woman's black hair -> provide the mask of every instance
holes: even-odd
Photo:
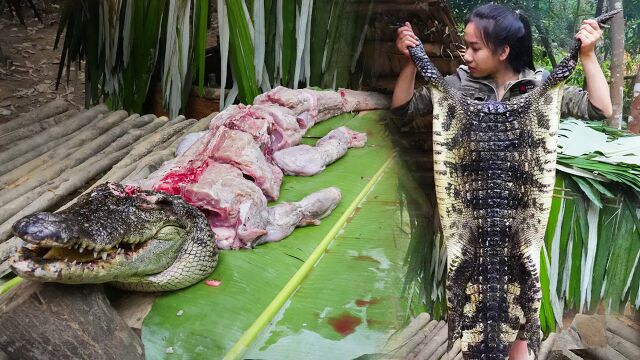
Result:
[[[528,19],[519,11],[514,11],[509,8],[502,5],[494,4],[487,4],[477,7],[468,17],[465,23],[473,22],[480,32],[484,43],[492,50],[496,52],[506,45],[508,45],[510,49],[507,60],[514,71],[519,73],[525,68],[534,69],[533,58],[533,49],[531,27]]]

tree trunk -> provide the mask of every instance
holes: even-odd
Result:
[[[633,92],[633,96],[630,108],[630,115],[628,121],[628,128],[630,132],[635,133],[640,133],[640,64],[638,67],[635,78],[634,83]]]
[[[595,15],[595,17],[597,17],[603,13],[604,4],[604,0],[597,0]]]
[[[47,284],[25,281],[0,298],[0,347],[10,358],[21,359],[44,359],[48,358],[65,359],[144,359],[144,352],[141,339],[132,331],[111,306],[100,285],[77,286],[56,284]]]
[[[611,118],[607,119],[607,125],[619,129],[622,122],[623,99],[624,77],[625,68],[624,65],[624,23],[623,12],[617,15],[611,20],[611,40],[612,44],[611,71],[611,97],[613,108],[613,113]],[[623,4],[622,0],[609,0],[609,10],[623,9]]]

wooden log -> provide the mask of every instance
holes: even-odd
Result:
[[[49,166],[52,166],[70,156],[75,148],[92,141],[120,123],[128,114],[124,111],[117,111],[102,119],[99,115],[96,119],[72,134],[64,137],[69,139],[55,148],[23,164],[0,177],[0,188],[14,187],[10,185],[39,168],[40,171]]]
[[[5,204],[18,196],[20,196],[57,177],[64,171],[81,163],[90,157],[106,148],[115,141],[117,141],[131,129],[143,126],[151,122],[154,115],[147,115],[123,122],[97,138],[93,141],[78,148],[62,161],[58,162],[39,170],[36,174],[32,174],[15,182],[4,189],[0,191],[0,204]],[[3,221],[1,214],[0,221]]]
[[[640,347],[640,337],[638,331],[628,326],[622,321],[612,316],[606,316],[606,326],[607,330],[632,343],[635,345]]]
[[[43,211],[49,208],[56,203],[62,198],[69,195],[74,191],[83,186],[91,179],[100,173],[105,171],[124,157],[131,148],[125,148],[115,153],[105,156],[100,155],[92,158],[91,161],[87,161],[80,166],[67,171],[67,179],[56,188],[49,189],[36,199],[6,221],[0,225],[0,242],[6,241],[9,237],[11,233],[11,227],[15,221],[25,216],[39,211]]]
[[[116,313],[105,296],[101,285],[89,285],[79,286],[56,284],[47,284],[25,281],[0,298],[0,345],[10,358],[21,359],[144,359],[144,348],[141,340]]]
[[[0,153],[0,164],[3,164],[19,156],[28,152],[32,149],[53,140],[64,136],[74,132],[95,119],[95,117],[107,111],[107,107],[104,105],[98,105],[63,122],[42,132],[39,134],[30,138],[20,142],[9,149]]]
[[[69,180],[74,171],[62,171],[70,168],[57,168],[62,169],[57,176],[50,178],[48,183],[41,183],[45,185],[33,189],[14,199],[0,208],[3,212],[0,216],[0,221],[4,221],[38,198],[42,194],[52,188],[53,184],[57,184],[63,181]],[[140,129],[133,128],[110,145],[96,154],[87,154],[82,161],[93,156],[94,159],[111,154],[129,146],[138,138],[147,133],[154,130],[162,124],[153,122]],[[154,115],[144,115],[148,118],[142,120],[145,121],[150,118],[154,117]],[[47,177],[49,177],[50,172],[47,171]]]
[[[412,354],[413,356],[410,355],[409,358],[417,359],[421,360],[428,359],[439,359],[439,356],[437,356],[437,352],[441,350],[444,344],[444,347],[441,356],[446,350],[446,345],[448,333],[448,327],[446,322],[442,321],[437,330],[426,339],[428,340],[424,342],[426,343],[419,352]]]
[[[0,135],[0,148],[10,147],[13,143],[25,138],[32,136],[51,127],[56,125],[77,114],[78,110],[72,109],[62,113],[51,117],[28,126],[22,127],[12,131],[6,134]]]
[[[34,123],[51,117],[64,112],[68,110],[69,104],[65,101],[60,99],[56,99],[41,106],[6,123],[0,124],[0,134],[2,135],[7,134],[14,130],[31,125]]]
[[[640,359],[640,348],[631,342],[607,330],[606,334],[609,346],[610,346],[618,352],[629,359]],[[640,338],[640,334],[636,336]]]

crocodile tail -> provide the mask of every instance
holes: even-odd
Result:
[[[581,41],[576,39],[571,49],[568,56],[555,66],[550,75],[544,83],[542,88],[548,89],[564,82],[572,73],[577,65],[579,54],[579,50],[581,46]],[[611,19],[622,10],[618,9],[601,15],[595,19],[601,26],[611,20]]]
[[[442,75],[431,61],[427,55],[423,45],[421,43],[414,47],[409,47],[409,53],[411,57],[417,68],[423,77],[432,85],[442,90],[448,89],[443,76]]]

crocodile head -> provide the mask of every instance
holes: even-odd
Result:
[[[121,287],[152,291],[174,289],[190,285],[195,278],[202,278],[212,271],[216,264],[217,256],[212,233],[205,218],[198,210],[184,202],[181,198],[156,192],[125,188],[120,184],[107,183],[97,187],[68,208],[57,213],[37,213],[22,218],[13,225],[13,233],[25,241],[25,245],[19,249],[12,262],[12,270],[23,278],[74,284],[114,282]],[[200,250],[200,254],[193,258],[193,249]],[[190,260],[189,268],[179,267]]]

